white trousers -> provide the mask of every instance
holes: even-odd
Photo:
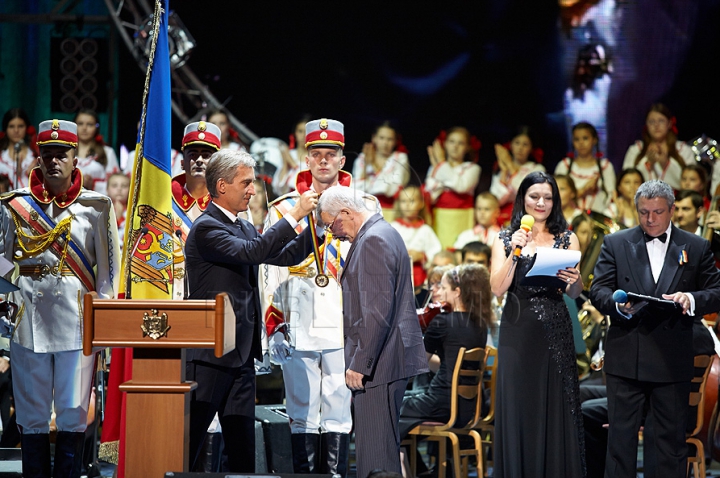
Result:
[[[84,432],[87,425],[87,417],[93,374],[94,355],[84,356],[82,350],[48,353],[36,353],[13,342],[11,342],[11,361],[13,373],[13,390],[17,421],[24,434],[40,434],[48,433],[54,403],[57,431],[74,432]]]
[[[286,410],[291,420],[291,433],[319,433],[317,432],[349,433],[352,426],[350,406],[351,402],[351,391],[346,387],[345,378],[344,349],[317,351],[293,350],[292,359],[282,365],[286,394]]]

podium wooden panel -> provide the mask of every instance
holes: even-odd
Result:
[[[168,470],[188,470],[190,392],[198,385],[185,380],[185,348],[212,348],[218,358],[235,349],[235,316],[227,293],[218,294],[215,300],[116,300],[100,299],[93,291],[84,297],[84,327],[83,348],[85,355],[90,355],[95,347],[133,347],[132,379],[120,385],[120,391],[127,392],[126,415],[125,469],[127,477],[162,477]],[[154,338],[147,334],[161,331],[168,326],[164,335]],[[162,319],[166,319],[166,325],[162,326]]]

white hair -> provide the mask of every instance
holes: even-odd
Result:
[[[370,215],[380,211],[379,203],[376,198],[352,187],[338,186],[332,186],[323,192],[320,197],[317,208],[317,217],[320,218],[322,213],[324,212],[333,217],[337,216],[342,209],[348,209],[355,212]]]

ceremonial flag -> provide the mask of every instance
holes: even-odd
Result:
[[[127,298],[158,299],[172,299],[173,235],[172,222],[171,175],[171,91],[168,39],[168,0],[162,0],[164,7],[160,8],[160,0],[156,0],[156,13],[160,11],[159,22],[153,21],[152,45],[146,78],[142,115],[136,150],[128,207],[121,276],[124,280],[121,289]]]
[[[168,38],[168,0],[155,0],[152,31],[149,40],[151,44],[143,96],[142,114],[136,148],[134,165],[131,178],[121,271],[120,297],[136,299],[171,299],[173,279],[173,248],[171,176],[171,89]],[[125,395],[119,392],[118,386],[132,377],[132,349],[113,349],[106,410],[101,442],[100,457],[118,465],[118,477],[123,478],[125,469],[124,457],[125,439]]]

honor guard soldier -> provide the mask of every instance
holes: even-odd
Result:
[[[115,298],[120,268],[117,228],[113,205],[108,197],[82,188],[82,174],[77,167],[76,150],[78,140],[76,123],[55,119],[40,123],[37,139],[40,155],[29,179],[29,187],[17,190],[0,197],[0,253],[16,264],[17,275],[13,280],[20,290],[9,295],[19,307],[11,343],[14,395],[17,421],[22,434],[22,465],[24,478],[51,477],[49,428],[52,409],[56,412],[57,436],[55,446],[54,477],[79,477],[93,373],[94,357],[82,354],[83,322],[83,295],[95,290],[101,298]]]
[[[350,245],[327,233],[323,242],[315,241],[315,252],[294,267],[261,266],[261,283],[264,287],[262,298],[270,355],[274,362],[282,364],[286,395],[286,409],[290,419],[294,473],[347,474],[349,438],[352,422],[350,409],[351,393],[345,383],[342,296],[338,278]],[[280,197],[270,205],[265,229],[280,220],[294,205],[305,191],[313,190],[319,194],[332,185],[351,186],[351,175],[341,170],[344,164],[344,126],[340,121],[321,119],[306,123],[307,170],[298,173],[295,191]],[[311,214],[297,225],[298,233],[316,222]]]
[[[212,123],[201,121],[188,124],[185,128],[181,149],[183,154],[182,163],[183,173],[175,176],[172,180],[172,187],[173,227],[176,239],[175,243],[173,275],[174,279],[173,298],[181,301],[185,295],[185,264],[184,247],[187,236],[194,220],[204,212],[211,200],[206,184],[205,173],[208,161],[213,154],[221,148],[221,133],[219,127]]]

